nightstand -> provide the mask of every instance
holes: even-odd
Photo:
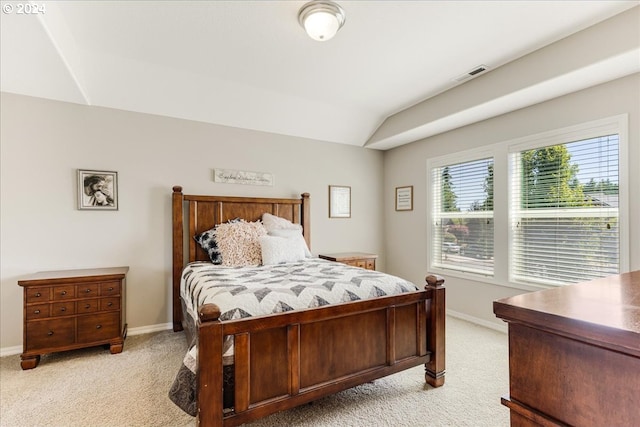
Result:
[[[319,258],[342,263],[363,268],[370,270],[376,270],[376,265],[375,265],[378,255],[369,253],[357,252],[346,252],[344,253],[324,254],[320,254]]]
[[[39,272],[17,282],[24,290],[23,309],[23,352],[21,356],[21,369],[31,369],[37,366],[42,354],[101,345],[109,345],[111,354],[122,352],[127,329],[125,299],[127,267]]]

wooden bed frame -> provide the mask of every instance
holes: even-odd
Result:
[[[436,388],[444,384],[445,362],[445,290],[442,277],[427,276],[425,290],[391,296],[231,321],[219,321],[220,309],[212,303],[199,307],[197,373],[198,426],[234,426],[249,422],[424,363],[426,383]],[[180,293],[181,272],[187,262],[210,259],[191,237],[218,224],[237,217],[252,221],[259,220],[265,211],[302,225],[305,239],[310,248],[310,200],[308,192],[295,199],[184,195],[180,186],[174,186],[173,191],[173,331],[190,330],[184,323]],[[235,357],[234,367],[235,385],[233,411],[223,411],[223,337],[234,335]]]

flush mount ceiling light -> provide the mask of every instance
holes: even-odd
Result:
[[[302,7],[298,14],[298,20],[310,37],[315,40],[320,41],[325,41],[331,39],[343,25],[345,21],[345,12],[340,6],[332,1],[326,0],[313,0]]]

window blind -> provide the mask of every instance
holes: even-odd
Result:
[[[494,228],[493,215],[493,158],[487,158],[467,162],[434,167],[431,172],[432,192],[434,199],[432,203],[431,264],[437,267],[492,275],[494,270],[493,257]]]
[[[614,134],[511,153],[511,213],[512,228],[510,268],[511,280],[535,283],[560,285],[580,282],[619,273],[620,267],[619,194],[619,135]]]

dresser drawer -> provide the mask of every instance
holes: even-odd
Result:
[[[81,284],[77,286],[77,298],[88,298],[97,297],[99,294],[99,284]]]
[[[106,340],[120,336],[120,312],[109,313],[78,317],[77,332],[78,338],[78,342],[83,343],[93,342]]]
[[[30,287],[26,289],[26,303],[31,304],[29,303],[47,302],[50,300],[50,296],[51,288],[49,287]]]
[[[62,286],[57,286],[53,288],[53,300],[60,300],[71,299],[75,298],[75,291],[76,289],[74,285],[66,285]]]
[[[26,350],[46,349],[70,345],[74,343],[75,322],[75,318],[59,319],[28,322],[26,325]]]
[[[95,299],[88,299],[86,300],[80,300],[76,302],[76,313],[81,314],[87,313],[91,313],[99,311],[99,301],[101,300]]]
[[[44,304],[30,305],[25,309],[26,319],[31,320],[49,317],[50,313],[50,304],[46,303]]]
[[[113,282],[109,282],[100,284],[100,296],[113,296],[120,295],[120,282],[115,281]]]
[[[110,298],[104,298],[100,299],[100,311],[120,310],[120,298],[118,297],[112,297]]]
[[[51,317],[72,315],[75,314],[75,302],[71,301],[69,302],[60,302],[51,304],[51,314],[50,312]]]

